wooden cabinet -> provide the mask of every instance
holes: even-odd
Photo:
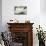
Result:
[[[11,31],[13,39],[13,41],[20,43],[24,44],[21,46],[33,46],[33,30],[31,29],[33,29],[32,25],[34,24],[32,23],[6,23],[9,25],[8,29],[9,27],[9,31]]]

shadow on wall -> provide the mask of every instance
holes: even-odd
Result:
[[[2,0],[0,0],[0,31],[2,31]]]
[[[40,9],[41,13],[42,13],[46,14],[46,0],[40,0]]]

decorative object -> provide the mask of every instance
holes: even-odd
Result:
[[[20,22],[16,19],[11,19],[11,20],[7,22],[11,23],[18,23]]]
[[[1,36],[2,33],[0,31],[0,46],[5,46],[4,43],[3,39],[2,38],[2,34]]]
[[[26,15],[27,13],[27,6],[15,6],[14,9],[14,14],[17,15]]]
[[[4,42],[4,45],[6,46],[10,46],[10,42],[12,42],[12,39],[11,32],[7,31],[4,32],[3,31],[1,35]]]
[[[26,20],[25,23],[30,23],[30,20]]]
[[[45,37],[42,27],[41,28],[39,24],[39,28],[35,28],[37,29],[37,34],[35,35],[38,35],[39,45],[40,46],[45,46]]]

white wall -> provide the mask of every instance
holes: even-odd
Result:
[[[2,0],[0,0],[0,31],[3,31],[1,30],[2,28]]]
[[[27,18],[28,19],[32,22],[36,23],[40,23],[39,22],[40,17],[39,19],[40,10],[40,0],[39,1],[37,0],[33,1],[35,0],[27,0],[29,1],[25,0],[20,0],[22,1],[18,0],[14,1],[16,0],[12,1],[14,0],[3,0],[2,3],[2,20],[3,26],[5,26],[7,22],[8,20],[12,19],[16,19],[20,21],[20,22],[24,22]],[[21,16],[17,15],[14,15],[14,7],[17,5],[26,5],[27,7],[27,15],[21,15],[23,16],[19,15]],[[5,27],[3,28],[7,29]],[[23,19],[22,20],[22,18],[23,18]],[[38,21],[37,22],[37,20],[38,20]]]
[[[44,31],[46,31],[46,20],[45,22],[46,18],[46,0],[40,0],[40,23],[43,28]]]
[[[41,12],[45,14],[46,12],[46,0],[40,0],[40,6]]]
[[[36,26],[37,28],[40,23],[42,27],[46,29],[45,26],[46,28],[46,22],[43,20],[46,20],[46,15],[45,15],[41,13],[40,0],[2,0],[2,19],[3,31],[6,31],[8,27],[7,24],[8,21],[12,19],[16,19],[20,21],[18,22],[25,22],[25,20],[30,20],[31,23],[34,23],[33,28],[33,37],[34,35],[33,40],[33,44],[34,46],[38,46],[38,40],[36,36]],[[14,15],[14,8],[16,5],[20,5],[25,6],[26,4],[27,8],[27,15]],[[41,3],[41,5],[42,5],[42,4]],[[37,40],[36,41],[36,39],[37,39]]]

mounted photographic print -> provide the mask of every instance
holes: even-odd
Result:
[[[27,13],[27,6],[15,6],[14,9],[14,14],[17,15],[26,15]]]

